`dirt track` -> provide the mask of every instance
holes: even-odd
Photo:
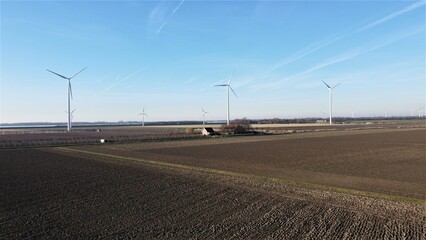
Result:
[[[288,186],[275,186],[250,180],[164,167],[143,164],[136,162],[84,155],[56,150],[8,150],[0,151],[0,237],[5,239],[50,237],[51,238],[184,238],[217,239],[231,238],[246,239],[319,239],[324,238],[347,239],[359,238],[364,239],[402,238],[413,239],[422,239],[425,235],[425,222],[423,206],[385,201],[334,193],[301,189]]]

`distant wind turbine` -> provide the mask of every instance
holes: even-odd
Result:
[[[203,125],[205,125],[205,114],[209,112],[206,112],[202,107],[201,110],[202,108],[203,118]]]
[[[354,118],[354,114],[357,112],[354,111],[349,113],[351,113],[351,118]]]
[[[339,83],[333,86],[328,85],[325,81],[321,81],[325,84],[329,91],[329,124],[332,124],[332,90],[336,87],[342,83]]]
[[[72,126],[71,125],[71,115],[70,106],[70,102],[72,98],[72,94],[71,79],[73,78],[87,68],[86,66],[85,68],[84,68],[75,74],[71,77],[66,77],[64,76],[47,69],[46,70],[64,79],[68,80],[68,110],[67,112],[68,116],[67,131],[71,131]]]
[[[419,118],[423,116],[423,108],[420,108],[418,111]]]
[[[147,116],[148,118],[148,116],[145,112],[145,107],[143,107],[143,112],[138,115],[142,115],[142,126],[146,126],[144,124],[144,117]]]
[[[225,84],[213,85],[216,86],[227,87],[227,125],[231,124],[230,123],[230,114],[229,97],[229,91],[230,89],[237,98],[238,100],[238,97],[234,90],[232,89],[231,85],[231,81],[235,72],[236,71],[234,71],[231,76],[227,84]]]

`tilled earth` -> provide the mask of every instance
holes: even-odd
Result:
[[[96,129],[97,128],[82,127],[74,128],[72,132],[67,132],[63,129],[52,128],[40,129],[18,129],[0,130],[0,148],[18,148],[23,147],[46,146],[75,145],[88,144],[99,144],[100,139],[105,139],[109,142],[123,142],[146,141],[164,140],[190,138],[201,138],[200,134],[185,133],[185,129],[181,128],[149,127],[133,126],[131,127],[103,127]]]
[[[67,152],[57,149],[27,149],[25,150],[0,150],[0,239],[45,238],[61,239],[92,238],[106,239],[141,238],[150,239],[155,238],[236,239],[322,239],[326,238],[339,239],[425,239],[425,206],[367,198],[316,190],[311,190],[295,187],[270,184],[253,180],[161,166],[145,164],[139,162]]]
[[[325,132],[296,134],[284,136],[264,136],[239,138],[201,140],[144,144],[108,145],[97,147],[86,146],[76,148],[94,152],[147,159],[163,162],[215,169],[283,179],[290,179],[300,181],[392,195],[426,199],[426,129],[390,129],[384,130]]]

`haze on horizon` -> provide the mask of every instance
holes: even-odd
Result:
[[[226,118],[226,89],[212,86],[225,83],[235,69],[232,85],[240,99],[231,97],[231,118],[282,118],[321,117],[323,112],[328,112],[328,92],[321,81],[332,84],[343,83],[333,91],[333,116],[346,116],[383,116],[386,111],[389,116],[408,116],[425,107],[426,93],[426,36],[426,1],[230,1],[178,1],[1,1],[0,123],[25,122],[66,122],[67,81],[45,71],[49,69],[68,77],[85,67],[89,67],[72,81],[74,99],[71,108],[76,109],[74,121],[139,121],[143,106],[149,117],[145,121],[202,120],[202,108],[208,112],[206,120],[222,120]]]

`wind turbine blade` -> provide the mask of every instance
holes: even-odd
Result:
[[[321,81],[328,87],[326,88],[331,88],[325,81]]]
[[[232,79],[235,73],[235,70],[233,70],[233,71],[230,78],[228,82],[228,85],[230,85]]]
[[[150,117],[145,113],[143,114],[148,117]]]
[[[229,87],[233,93],[237,98],[238,100],[239,98],[231,86],[229,86]]]
[[[73,99],[72,89],[70,80],[69,83],[69,90],[71,99]]]
[[[333,89],[342,83],[339,83],[334,86],[331,88]]]
[[[220,84],[218,85],[212,85],[215,86],[228,86],[228,84]]]
[[[62,78],[67,79],[68,79],[68,78],[64,76],[54,72],[50,70],[46,69],[48,71]]]
[[[73,78],[87,68],[86,66],[85,68],[84,68],[77,73],[68,79],[72,79]]]
[[[203,114],[205,112],[203,108],[201,107]]]

